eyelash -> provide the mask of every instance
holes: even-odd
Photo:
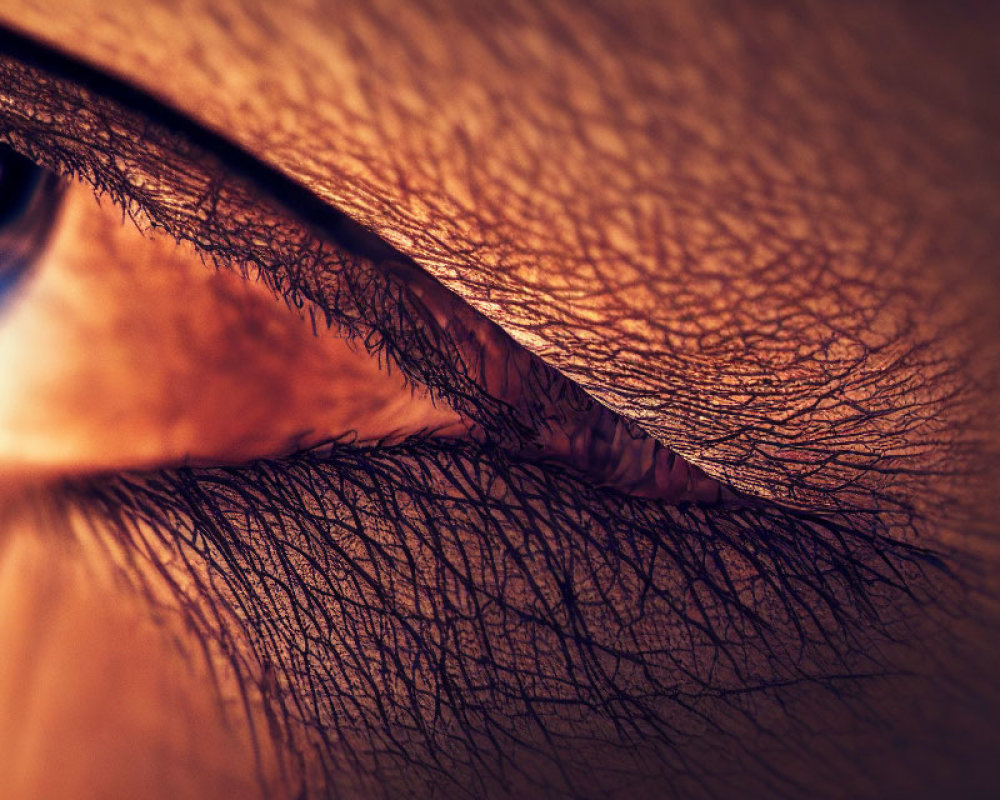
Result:
[[[893,615],[897,595],[915,593],[922,573],[942,567],[935,554],[890,537],[884,518],[817,516],[763,504],[742,508],[673,508],[597,489],[560,467],[511,461],[495,443],[523,444],[532,431],[513,410],[481,390],[461,362],[459,350],[401,281],[379,268],[379,261],[399,256],[333,213],[281,207],[266,191],[180,135],[150,123],[89,90],[10,60],[0,60],[0,83],[13,88],[2,100],[9,118],[0,139],[63,175],[82,179],[113,199],[134,222],[191,242],[210,260],[264,282],[320,325],[335,327],[479,423],[487,441],[456,443],[409,442],[394,448],[361,448],[334,444],[287,459],[267,460],[233,469],[177,470],[153,474],[112,476],[65,484],[61,497],[96,520],[110,521],[119,540],[142,548],[142,536],[160,537],[170,548],[204,557],[212,574],[202,592],[230,591],[224,600],[263,663],[285,672],[279,711],[321,726],[338,711],[335,684],[319,687],[282,657],[298,646],[295,616],[282,614],[269,592],[295,592],[319,618],[329,613],[323,572],[305,568],[285,579],[288,564],[298,564],[302,549],[329,542],[335,533],[392,554],[371,591],[387,596],[421,567],[419,590],[435,587],[429,567],[406,549],[431,551],[444,566],[458,571],[467,545],[501,573],[550,571],[552,596],[571,595],[579,569],[594,597],[633,569],[637,593],[615,613],[642,616],[648,601],[679,628],[683,646],[706,648],[706,663],[727,660],[766,689],[768,680],[816,681],[813,664],[879,663],[866,647],[873,624]],[[617,658],[604,715],[625,726],[629,703],[644,712],[646,684],[617,686],[620,664],[653,672],[655,680],[675,679],[669,647],[632,660],[611,646],[595,656],[595,642],[576,629],[560,640],[571,663],[601,676],[605,657]],[[533,632],[559,636],[563,617],[593,613],[585,602],[575,610],[564,596],[546,618],[534,607],[511,607],[510,630],[492,634],[499,647]],[[685,709],[687,703],[725,703],[748,688],[686,672],[687,685],[656,686]],[[441,513],[418,543],[401,542],[355,507],[363,496],[388,521],[461,508],[466,516]],[[403,611],[372,601],[369,612],[395,633],[412,631]],[[516,696],[519,678],[479,663],[493,689]],[[528,388],[541,396],[552,392],[553,372],[539,367]],[[484,577],[474,588],[489,603],[511,602]],[[596,636],[634,636],[629,623],[604,621]],[[438,550],[448,536],[459,544],[453,565]],[[260,565],[251,535],[263,537],[269,563]],[[502,539],[499,526],[509,520],[518,539]],[[202,634],[230,642],[229,631],[204,630]],[[718,613],[720,630],[714,628],[702,603]],[[417,644],[434,653],[435,632]],[[540,712],[525,695],[526,717]],[[760,619],[774,606],[778,622]],[[500,502],[497,483],[511,491]],[[447,641],[440,635],[443,672]],[[459,613],[454,624],[475,625]],[[589,403],[581,391],[570,402]],[[460,528],[466,518],[483,523]],[[331,703],[303,709],[298,703]],[[640,736],[664,734],[642,728]]]
[[[397,367],[411,384],[429,390],[432,398],[444,399],[471,423],[475,436],[507,450],[542,458],[553,456],[538,442],[556,428],[560,451],[553,457],[594,473],[595,481],[653,497],[707,500],[723,496],[722,487],[679,459],[627,420],[598,405],[577,386],[513,342],[498,326],[482,318],[398,253],[354,223],[295,187],[286,193],[295,198],[294,209],[275,202],[271,184],[284,180],[244,165],[240,173],[185,135],[157,125],[88,88],[9,60],[0,64],[9,86],[43,88],[40,92],[7,97],[9,126],[0,135],[10,145],[57,172],[89,183],[99,194],[108,195],[139,228],[159,230],[190,244],[218,267],[238,269],[245,277],[262,281],[292,307],[310,315],[315,330],[321,324],[360,344],[389,368]],[[489,373],[506,386],[508,375],[516,375],[517,396],[502,398],[486,382]],[[498,352],[509,354],[500,370],[486,362]],[[230,161],[247,161],[229,146],[219,145]],[[567,431],[573,442],[567,451],[562,443]]]
[[[379,259],[402,258],[333,210],[305,209],[306,200],[291,210],[270,200],[271,193],[210,156],[185,136],[156,125],[83,87],[9,59],[0,64],[4,86],[19,87],[4,97],[7,122],[0,134],[0,141],[59,174],[88,183],[123,209],[123,215],[142,229],[161,230],[176,239],[188,242],[217,267],[239,270],[246,278],[262,281],[291,307],[311,316],[314,326],[335,327],[338,334],[357,342],[390,367],[398,367],[409,381],[426,387],[434,397],[445,398],[499,441],[521,441],[530,433],[525,424],[513,417],[508,407],[481,391],[457,359],[456,347],[429,317],[402,282],[379,269]],[[298,221],[302,215],[313,218],[315,225]]]
[[[920,576],[938,566],[932,554],[887,539],[880,524],[857,530],[844,523],[774,508],[706,510],[659,506],[597,491],[561,470],[503,463],[500,451],[470,442],[410,442],[387,448],[343,447],[231,469],[180,470],[76,483],[65,488],[64,500],[85,517],[111,526],[108,533],[171,580],[193,628],[207,641],[224,642],[233,660],[246,655],[233,642],[248,642],[254,658],[268,669],[273,716],[293,742],[297,721],[322,732],[321,759],[331,774],[358,768],[355,747],[381,753],[405,736],[408,770],[508,756],[488,750],[494,735],[506,742],[509,713],[531,718],[554,742],[569,734],[559,729],[559,715],[579,706],[639,741],[677,748],[688,713],[704,719],[773,686],[823,680],[841,689],[849,675],[877,676],[884,668],[879,651],[868,646],[872,630],[898,621],[898,593],[912,594]],[[489,737],[468,736],[440,724],[439,712],[484,725]],[[206,595],[226,612],[198,613]],[[399,731],[384,722],[382,709],[404,720]],[[435,697],[435,713],[420,704],[420,697]]]

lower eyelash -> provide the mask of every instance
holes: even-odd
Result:
[[[413,440],[393,447],[329,446],[290,458],[225,469],[187,469],[72,482],[61,489],[63,499],[136,554],[173,553],[169,562],[151,565],[174,576],[183,609],[207,600],[221,612],[191,620],[201,636],[227,643],[235,657],[252,657],[273,676],[272,710],[301,748],[316,748],[331,777],[371,767],[372,757],[390,773],[406,764],[412,778],[445,772],[458,782],[469,779],[468,764],[519,764],[519,720],[532,719],[532,730],[568,754],[597,727],[647,749],[676,754],[712,709],[790,681],[845,681],[882,670],[875,641],[907,614],[908,604],[927,588],[926,573],[940,574],[933,554],[890,538],[877,519],[809,515],[767,506],[711,510],[657,504],[596,490],[564,469],[514,461],[496,448],[470,442]],[[305,743],[293,732],[301,722],[315,734]]]

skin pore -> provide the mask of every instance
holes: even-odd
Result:
[[[992,21],[946,15],[933,5],[846,9],[633,4],[613,14],[599,7],[360,4],[331,11],[219,2],[108,11],[81,4],[5,4],[1,21],[146,91],[380,238],[387,249],[346,248],[328,218],[296,222],[296,207],[184,140],[141,123],[87,95],[97,122],[62,120],[71,132],[58,152],[58,115],[35,116],[8,102],[3,130],[39,160],[94,178],[116,198],[137,174],[147,220],[240,266],[260,269],[279,292],[299,288],[333,335],[374,336],[408,380],[425,385],[487,432],[487,436],[355,445],[241,467],[104,475],[58,487],[4,476],[1,633],[3,658],[0,774],[15,775],[13,796],[204,796],[259,793],[432,794],[702,795],[929,796],[991,789],[996,703],[995,403],[997,120],[986,90],[996,64],[981,64]],[[405,279],[416,265],[590,395],[754,504],[705,508],[651,501],[594,486],[585,473],[534,462],[510,444],[531,414],[509,415],[454,369],[455,337],[436,335]],[[208,452],[219,465],[285,451],[263,440],[252,451]],[[198,186],[217,186],[214,226],[199,226]],[[144,274],[128,257],[105,274]],[[158,303],[181,303],[163,288]]]

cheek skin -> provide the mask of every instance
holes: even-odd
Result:
[[[186,797],[262,797],[280,785],[278,762],[266,733],[267,726],[252,697],[245,703],[233,673],[224,660],[202,649],[172,612],[170,602],[152,571],[146,571],[146,596],[123,590],[113,577],[114,545],[80,530],[74,537],[71,523],[41,528],[37,515],[21,513],[29,506],[0,503],[0,610],[0,781],[5,799],[26,800],[56,797],[83,799],[121,797],[179,798]]]
[[[0,320],[0,374],[7,376],[0,391],[0,475],[7,477],[194,462],[228,463],[292,450],[355,430],[363,442],[428,430],[461,435],[462,427],[454,411],[409,390],[397,372],[387,376],[374,360],[334,335],[315,335],[312,326],[261,287],[232,273],[210,269],[193,251],[157,234],[144,236],[109,203],[96,204],[88,189],[72,185],[53,238],[32,280]]]

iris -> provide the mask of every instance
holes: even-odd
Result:
[[[22,281],[42,246],[55,218],[60,192],[60,183],[56,176],[7,148],[0,148],[0,304],[7,303],[12,292]]]

